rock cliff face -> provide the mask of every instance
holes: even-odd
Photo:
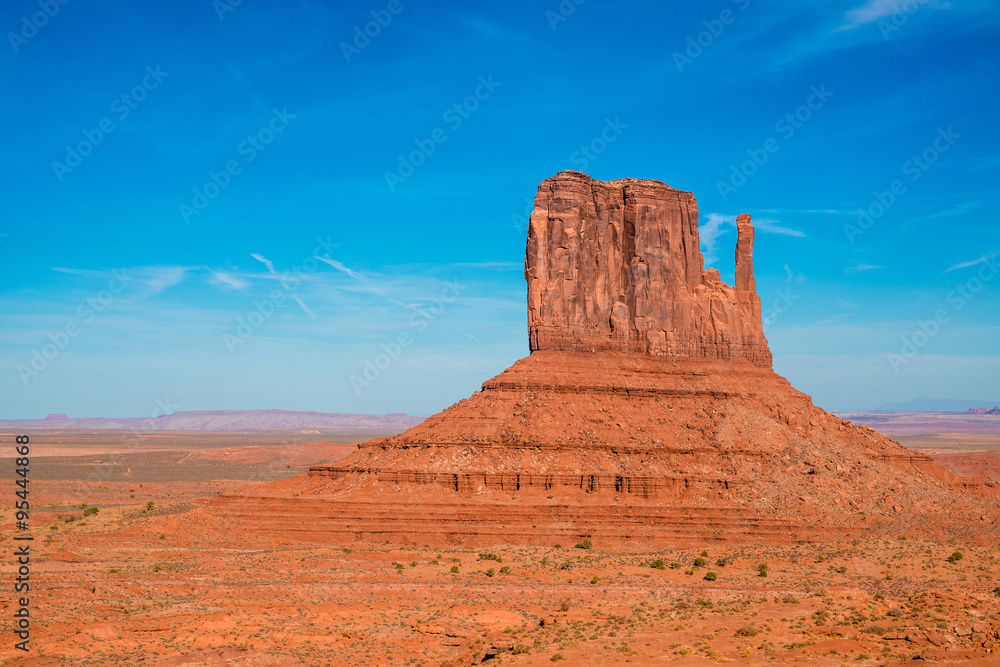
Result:
[[[529,349],[588,352],[606,350],[678,358],[744,359],[765,367],[771,366],[771,354],[762,330],[761,309],[753,275],[753,228],[748,214],[739,216],[735,288],[722,282],[717,269],[704,270],[699,244],[697,203],[692,193],[674,189],[658,181],[630,179],[601,182],[579,172],[567,171],[541,182],[530,221],[524,271],[528,286]]]

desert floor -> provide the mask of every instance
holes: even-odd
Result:
[[[721,546],[642,553],[608,553],[569,544],[534,547],[508,546],[498,534],[495,545],[472,548],[402,548],[384,544],[260,544],[242,527],[209,516],[199,499],[303,472],[310,465],[337,460],[354,446],[334,443],[373,434],[37,434],[31,436],[32,652],[15,651],[12,632],[0,648],[2,665],[416,665],[467,664],[471,655],[497,652],[487,665],[604,664],[863,665],[897,664],[917,658],[966,665],[1000,665],[1000,544],[984,547],[920,541],[913,537],[804,546]],[[983,473],[991,469],[995,448],[949,435],[945,449],[955,465],[970,451]],[[12,474],[0,518],[5,552],[13,553],[14,519]],[[7,620],[13,614],[15,566],[10,556],[2,562],[9,593],[1,598]],[[13,435],[0,435],[1,442],[13,444]]]

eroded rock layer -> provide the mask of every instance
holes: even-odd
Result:
[[[702,268],[694,197],[655,181],[621,180],[602,184],[576,172],[564,172],[542,183],[531,220],[526,259],[531,355],[482,385],[482,390],[395,437],[368,441],[336,465],[312,467],[309,474],[211,501],[214,511],[247,522],[269,538],[319,541],[386,540],[414,544],[554,543],[586,538],[605,549],[681,546],[708,542],[787,542],[833,540],[858,535],[950,537],[982,541],[996,537],[1000,486],[982,478],[960,478],[884,436],[823,411],[772,370],[752,270],[753,227],[748,216],[739,216],[735,288],[720,282],[717,271]]]

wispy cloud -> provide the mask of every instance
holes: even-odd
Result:
[[[233,289],[240,291],[244,290],[248,285],[247,281],[230,273],[222,271],[213,271],[211,274],[211,281],[217,284],[223,284]]]
[[[154,295],[178,284],[183,281],[189,269],[188,267],[151,267],[149,274],[140,280],[151,288],[150,294]]]
[[[699,235],[706,266],[716,263],[719,259],[717,249],[719,238],[726,233],[725,225],[735,227],[736,221],[736,216],[727,216],[715,213],[711,213],[706,215],[706,220],[705,224],[699,227]]]
[[[852,215],[856,213],[856,211],[841,210],[835,209],[759,209],[761,212],[777,214],[825,214],[848,215]]]
[[[855,275],[869,271],[887,268],[880,265],[874,265],[860,262],[856,262],[854,266],[845,268],[843,272],[846,275]]]
[[[913,5],[902,0],[869,0],[862,5],[846,12],[843,24],[836,30],[852,30],[905,11]],[[918,0],[918,8],[928,8],[947,9],[951,7],[950,3],[937,0]]]
[[[953,271],[978,265],[988,261],[994,261],[997,256],[998,252],[994,252],[983,256],[975,260],[956,264],[946,269],[943,273],[948,273]]]
[[[910,222],[956,217],[970,212],[979,208],[982,204],[982,200],[973,200],[960,203],[947,209],[931,214],[914,218]]]
[[[315,256],[315,258],[329,265],[337,270],[345,273],[355,279],[366,283],[369,280],[365,276],[354,271],[347,267],[342,263],[327,256]]]
[[[764,218],[753,219],[753,224],[757,230],[766,233],[786,235],[801,238],[807,237],[805,232],[798,230],[782,226],[776,220]]]
[[[285,290],[289,292],[293,300],[297,302],[306,314],[312,319],[316,319],[314,312],[308,307],[297,293],[289,287],[283,276],[279,275],[275,269],[272,261],[257,253],[251,253],[251,256],[265,265],[270,273],[277,278],[278,278]],[[298,282],[297,278],[293,279]]]

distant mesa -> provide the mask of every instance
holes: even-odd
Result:
[[[586,539],[601,549],[642,549],[726,542],[753,543],[809,542],[901,534],[980,541],[996,540],[1000,486],[983,478],[961,478],[876,431],[826,413],[772,370],[753,273],[754,230],[749,215],[739,215],[735,285],[722,283],[718,270],[703,268],[695,196],[657,181],[626,179],[604,182],[567,170],[540,183],[530,219],[525,258],[530,355],[483,384],[481,390],[395,437],[370,440],[337,464],[312,467],[308,474],[207,500],[209,509],[272,541],[369,542],[421,545],[570,544]]]
[[[991,409],[974,407],[969,410],[969,414],[999,415],[1000,415],[1000,406]]]
[[[385,415],[370,415],[277,410],[245,411],[180,411],[152,418],[71,418],[64,414],[51,414],[42,420],[0,420],[0,427],[37,428],[116,430],[209,431],[290,430],[315,429],[370,429],[384,431],[400,431],[420,423],[425,418],[396,413]]]

